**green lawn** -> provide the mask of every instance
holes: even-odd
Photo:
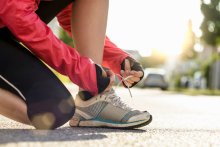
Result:
[[[216,95],[220,95],[220,90],[215,90],[203,89],[199,90],[201,89],[171,89],[168,91],[181,93],[185,94],[190,95],[214,95],[212,96]]]

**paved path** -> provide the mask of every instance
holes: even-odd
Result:
[[[158,147],[163,146],[173,146],[177,147],[194,146],[203,146],[208,147],[213,146],[220,147],[220,97],[216,96],[215,97],[201,96],[187,96],[179,94],[174,94],[158,90],[136,89],[132,89],[133,99],[129,98],[129,94],[126,89],[119,88],[117,90],[119,94],[127,98],[126,100],[135,107],[142,110],[146,109],[153,114],[153,120],[151,124],[140,129],[132,130],[124,130],[84,128],[70,128],[67,124],[57,130],[49,131],[35,130],[31,127],[20,124],[0,116],[0,146],[43,146],[47,147],[49,146],[53,147],[58,146],[60,147],[65,146],[79,146],[77,147],[85,146],[89,146],[93,147],[100,146],[152,146]],[[69,88],[74,95],[76,91],[76,88],[70,86]]]

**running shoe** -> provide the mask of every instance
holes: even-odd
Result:
[[[116,95],[115,91],[113,89],[109,91],[111,92],[107,92],[103,94],[97,94],[99,95],[93,97],[86,101],[82,100],[82,99],[79,94],[77,94],[75,100],[76,110],[74,115],[70,121],[69,120],[69,125],[73,127],[105,127],[114,128],[129,129],[142,127],[147,125],[152,121],[152,117],[151,114],[146,111],[133,110],[133,109],[123,102],[122,102],[120,97]]]

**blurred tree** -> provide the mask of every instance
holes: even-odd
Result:
[[[181,57],[183,60],[192,59],[196,57],[196,53],[194,49],[194,46],[196,42],[196,37],[194,32],[193,31],[192,26],[192,22],[190,19],[188,22],[188,25],[185,36],[182,47],[182,50]]]
[[[201,63],[202,66],[201,69],[203,75],[207,80],[208,81],[207,86],[209,89],[213,89],[212,88],[211,84],[212,85],[210,80],[211,76],[210,78],[211,74],[210,76],[211,72],[210,74],[211,67],[216,61],[220,61],[220,57],[218,53],[213,53],[215,54],[211,54],[213,55]]]
[[[201,0],[201,10],[204,16],[203,22],[202,23],[200,27],[202,31],[202,34],[201,39],[206,43],[209,45],[213,46],[216,50],[218,44],[220,43],[220,4],[220,0],[210,0],[208,3],[207,0]]]
[[[205,0],[201,0],[201,10],[204,16],[203,22],[202,23],[200,27],[202,31],[202,34],[201,39],[207,44],[211,46],[214,52],[215,53],[212,53],[211,57],[205,60],[207,61],[203,62],[202,69],[203,73],[206,78],[208,82],[208,88],[211,88],[210,74],[211,67],[216,61],[220,60],[219,54],[217,49],[220,44],[220,0],[211,0],[209,1]]]
[[[72,38],[68,35],[68,33],[61,28],[60,29],[59,34],[59,38],[65,43],[73,47],[74,47],[74,43]]]

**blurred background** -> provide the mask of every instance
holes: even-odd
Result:
[[[142,88],[160,88],[161,90],[165,90],[196,93],[201,94],[220,95],[220,10],[220,0],[136,0],[110,0],[109,17],[108,22],[107,35],[116,45],[129,53],[145,67],[145,78],[136,86]],[[70,45],[73,45],[72,41],[64,31],[59,26],[55,18],[50,24],[50,26],[57,36]],[[63,81],[68,81],[67,78],[57,74]]]

